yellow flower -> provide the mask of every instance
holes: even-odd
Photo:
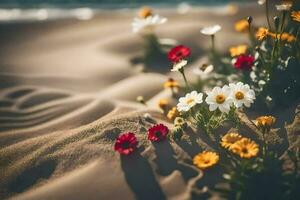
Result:
[[[245,19],[243,19],[235,23],[235,30],[239,32],[244,32],[248,31],[249,28],[249,24],[247,20]]]
[[[221,146],[225,148],[230,149],[234,143],[235,144],[238,141],[242,139],[242,136],[237,133],[228,133],[222,137],[221,142]]]
[[[258,152],[259,152],[259,148],[258,144],[257,144],[253,141],[247,138],[242,138],[242,139],[238,141],[234,144],[232,145],[230,150],[236,154],[237,154],[242,158],[251,158],[257,156]]]
[[[256,126],[260,128],[269,128],[276,122],[276,118],[272,116],[261,116],[257,118],[255,122]]]
[[[179,117],[176,117],[174,121],[174,125],[177,126],[181,127],[182,128],[186,126],[186,122],[183,118]]]
[[[219,159],[219,155],[217,153],[209,151],[204,151],[204,152],[197,154],[193,159],[193,164],[196,166],[201,169],[205,169],[210,167],[218,163]]]
[[[300,11],[293,11],[291,15],[292,19],[295,21],[300,22]]]
[[[269,31],[269,30],[263,27],[260,27],[256,33],[256,38],[260,41],[266,39],[267,35],[268,37]]]
[[[140,18],[146,18],[153,15],[152,13],[152,9],[148,7],[143,7],[139,10],[138,15]]]
[[[229,50],[230,53],[232,57],[238,56],[246,53],[248,47],[246,46],[248,45],[238,45],[240,46],[231,47]]]
[[[176,107],[174,107],[170,110],[169,111],[167,115],[167,117],[168,119],[173,121],[178,115],[179,117],[179,113]]]
[[[168,81],[167,80],[164,84],[164,88],[167,88],[165,89],[169,88],[174,89],[174,88],[178,89],[180,86],[178,82],[171,78],[169,78]]]
[[[164,99],[160,99],[158,103],[158,107],[162,109],[163,110],[165,110],[169,104],[168,100]]]

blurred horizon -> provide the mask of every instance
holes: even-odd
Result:
[[[172,7],[172,6],[176,6],[181,3],[185,3],[193,5],[219,5],[226,4],[232,2],[241,2],[245,3],[249,2],[253,2],[256,0],[208,0],[210,1],[204,0],[184,0],[186,1],[178,0],[108,0],[52,0],[0,0],[0,8],[52,8],[50,7],[58,8],[56,7],[62,8],[66,8],[71,7],[69,8],[88,7],[99,8],[103,7],[108,8],[112,8],[127,7],[127,8],[140,6],[145,4],[150,5],[164,5]]]

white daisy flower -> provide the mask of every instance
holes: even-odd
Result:
[[[206,101],[209,106],[209,110],[212,111],[218,109],[222,112],[228,113],[232,104],[232,100],[230,96],[231,91],[229,87],[226,84],[225,86],[221,88],[219,87],[214,87],[212,91],[208,93],[207,92],[207,97],[205,101]]]
[[[238,108],[242,107],[244,104],[246,107],[250,107],[250,105],[254,102],[255,98],[255,92],[251,89],[250,88],[248,84],[244,84],[241,82],[239,82],[235,84],[231,83],[229,85],[230,91],[231,89],[231,93],[230,95],[233,100],[234,105]]]
[[[148,32],[152,32],[154,27],[158,25],[159,25],[163,24],[167,22],[167,18],[162,17],[158,15],[151,15],[145,18],[134,18],[134,20],[132,24],[133,32],[136,33],[141,32],[139,31]]]
[[[174,72],[175,71],[180,71],[183,67],[187,65],[188,61],[187,63],[187,60],[182,60],[179,62],[174,64],[172,69],[170,70]]]
[[[203,101],[203,94],[201,93],[197,93],[197,91],[192,91],[191,93],[187,93],[185,97],[181,97],[179,100],[179,103],[177,105],[177,110],[180,112],[184,111],[184,112],[188,111],[194,106],[197,104],[201,104]]]
[[[221,26],[219,25],[212,25],[214,26],[210,26],[202,28],[200,31],[202,34],[212,36],[210,35],[214,35],[221,30]]]
[[[205,77],[214,70],[214,66],[212,65],[203,64],[202,66],[194,68],[193,71],[194,74],[199,76],[203,78]]]
[[[257,1],[259,5],[262,5],[266,3],[266,0],[259,0]]]
[[[284,4],[276,5],[276,9],[279,11],[289,11],[291,9],[292,5],[293,4],[287,3],[282,3]]]

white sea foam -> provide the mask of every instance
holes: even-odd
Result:
[[[0,22],[22,21],[37,21],[50,20],[68,18],[75,18],[79,20],[87,20],[92,19],[96,11],[91,9],[92,8],[81,8],[71,9],[51,8],[29,9],[18,9],[20,8],[4,9],[0,8]]]

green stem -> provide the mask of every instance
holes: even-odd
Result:
[[[183,67],[180,71],[180,72],[182,75],[186,86],[189,91],[190,89],[187,79],[185,75],[185,74]]]
[[[279,42],[279,46],[277,54],[280,54],[280,47],[282,40],[281,42],[282,35],[284,31],[284,26],[286,15],[286,11],[283,11],[282,16],[282,18],[280,30]]]
[[[214,57],[215,53],[215,35],[211,35],[212,49],[212,54]]]
[[[266,1],[265,5],[266,3],[265,9],[266,7],[266,17],[268,25],[269,30],[271,30],[271,25],[269,17],[269,0],[266,0]]]

